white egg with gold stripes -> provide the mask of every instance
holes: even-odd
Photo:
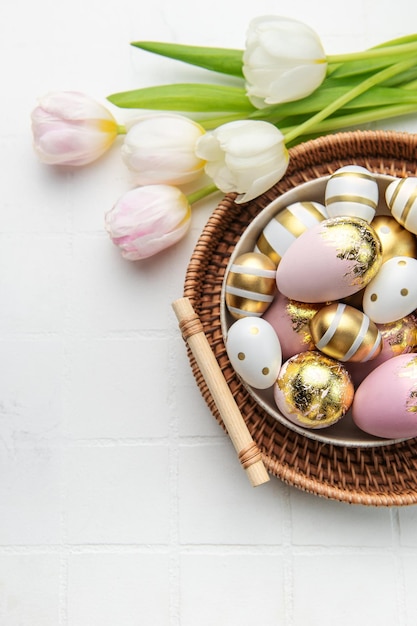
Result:
[[[392,181],[386,189],[385,196],[387,205],[390,210],[393,217],[405,228],[413,234],[417,234],[417,177],[410,177],[406,178],[398,178]]]
[[[325,205],[329,217],[347,216],[360,218],[368,222],[372,220],[375,215],[378,204],[379,194],[378,184],[376,178],[365,167],[354,165],[349,165],[337,169],[330,177],[327,182],[325,190]]]
[[[335,303],[325,306],[319,310],[310,322],[310,332],[316,348],[328,356],[343,362],[365,362],[378,356],[382,349],[382,339],[381,334],[375,323],[365,314],[352,306],[341,303]]]
[[[291,204],[277,213],[266,225],[257,240],[254,252],[262,253],[269,257],[274,263],[277,266],[285,252],[289,247],[302,233],[315,226],[328,217],[326,210],[322,203],[311,201],[304,201]]]
[[[262,316],[272,302],[276,292],[276,267],[269,257],[261,253],[249,252],[237,256],[228,269],[225,284],[225,302],[228,310],[233,318],[237,319],[248,316]]]

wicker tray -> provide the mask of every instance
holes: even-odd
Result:
[[[187,268],[183,295],[189,298],[202,323],[207,338],[254,440],[262,452],[264,462],[270,474],[293,486],[320,496],[351,503],[379,506],[398,506],[417,504],[417,439],[375,447],[348,447],[315,441],[291,430],[268,415],[248,393],[236,375],[228,359],[223,340],[220,318],[220,297],[223,279],[230,255],[243,232],[252,219],[270,202],[279,195],[304,182],[330,174],[343,165],[359,164],[374,172],[396,176],[417,176],[417,135],[384,131],[354,131],[318,138],[290,149],[290,163],[285,177],[265,194],[244,205],[236,205],[232,194],[227,195],[213,212],[198,241]],[[188,351],[191,366],[197,383],[204,398],[217,421],[224,427],[215,405],[192,354]]]

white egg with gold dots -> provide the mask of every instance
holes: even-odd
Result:
[[[227,353],[230,361],[237,374],[249,385],[257,389],[265,389],[270,387],[274,384],[279,372],[282,362],[282,352],[278,337],[272,326],[264,318],[244,317],[235,321],[229,328],[225,344]]]
[[[363,312],[377,324],[389,323],[400,319],[408,315],[417,308],[417,260],[413,258],[404,256],[399,256],[391,258],[384,262],[376,275],[365,288],[363,299]]]

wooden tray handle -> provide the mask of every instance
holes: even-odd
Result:
[[[231,440],[236,450],[240,461],[247,474],[252,486],[257,486],[269,481],[269,476],[262,459],[262,454],[251,435],[218,363],[212,351],[199,318],[195,312],[189,298],[180,298],[171,304],[177,317],[183,338],[187,342],[207,385]]]

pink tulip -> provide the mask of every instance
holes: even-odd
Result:
[[[114,244],[119,247],[124,258],[133,261],[143,259],[154,255],[178,242],[186,233],[190,226],[191,208],[187,198],[178,188],[167,185],[149,185],[132,189],[122,196],[105,216],[105,226]]]
[[[79,166],[85,165],[99,158],[112,144],[118,133],[118,126],[114,118],[106,108],[89,97],[81,93],[70,91],[66,92],[54,92],[46,95],[40,99],[39,104],[33,111],[31,116],[34,148],[41,162],[48,164]]]

